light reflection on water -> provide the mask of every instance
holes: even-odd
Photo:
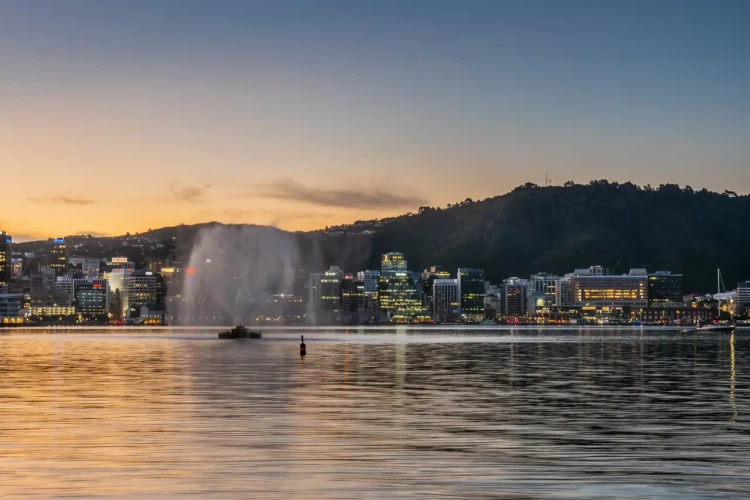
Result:
[[[0,496],[164,496],[352,498],[443,495],[447,497],[578,498],[671,496],[675,498],[738,497],[750,495],[750,442],[747,399],[749,334],[689,336],[657,331],[432,332],[393,330],[378,334],[315,331],[269,332],[262,341],[218,341],[211,332],[172,331],[92,334],[87,332],[54,334],[18,331],[0,337]],[[300,360],[297,347],[299,333],[305,334],[309,355]]]

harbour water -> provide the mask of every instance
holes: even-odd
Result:
[[[440,496],[447,498],[648,498],[747,498],[750,494],[750,356],[750,331],[716,335],[689,334],[654,329],[539,331],[314,330],[265,331],[263,340],[221,341],[212,330],[0,332],[0,498],[55,497],[367,498]],[[299,358],[299,334],[305,334],[307,357]]]

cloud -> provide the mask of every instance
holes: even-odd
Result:
[[[429,204],[426,200],[418,196],[396,191],[391,189],[346,187],[342,188],[322,188],[306,186],[290,178],[286,178],[270,183],[249,186],[251,196],[299,202],[320,206],[341,208],[370,209],[409,208]]]
[[[212,186],[209,184],[205,184],[201,186],[191,186],[179,187],[177,181],[170,183],[169,188],[176,200],[187,203],[200,204],[205,203],[205,195]]]
[[[80,197],[72,197],[65,195],[57,195],[43,198],[36,197],[32,198],[28,198],[29,201],[42,204],[56,204],[74,206],[82,206],[91,205],[96,203],[94,200]]]
[[[291,211],[260,209],[245,209],[229,208],[221,210],[204,210],[199,212],[194,215],[193,220],[217,220],[224,223],[243,224],[251,224],[268,225],[278,227],[300,221],[311,220],[315,220],[322,221],[334,218],[334,214],[326,213]]]

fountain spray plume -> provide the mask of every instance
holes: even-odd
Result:
[[[184,278],[181,300],[183,317],[187,317],[187,323],[215,323],[219,317],[226,322],[229,315],[234,323],[243,323],[265,315],[273,306],[272,294],[288,292],[300,263],[300,254],[294,235],[272,227],[252,226],[216,226],[199,230],[192,248],[188,266],[189,272]]]

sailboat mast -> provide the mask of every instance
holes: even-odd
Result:
[[[721,292],[721,274],[720,269],[721,268],[717,269],[717,293],[720,294]]]

